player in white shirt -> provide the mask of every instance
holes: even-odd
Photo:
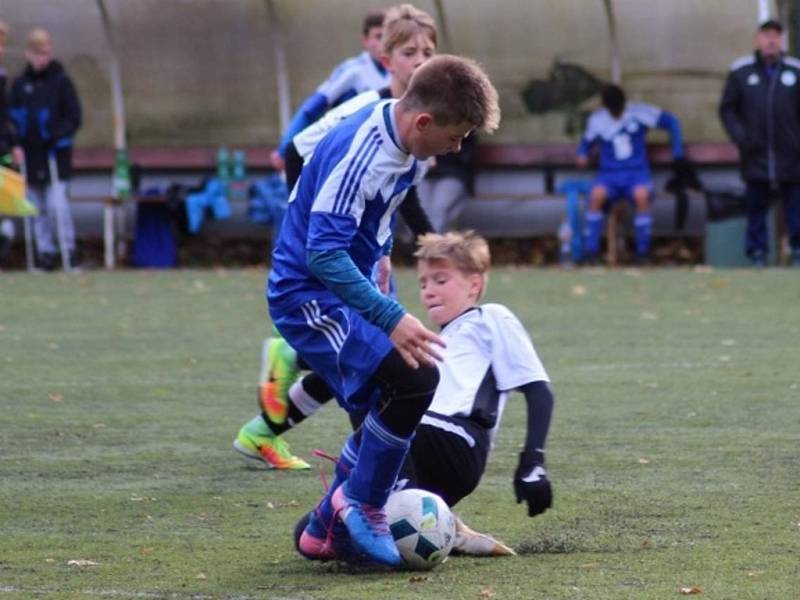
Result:
[[[507,307],[499,304],[478,304],[486,288],[490,258],[487,241],[471,232],[444,233],[421,236],[417,253],[421,299],[430,320],[441,328],[441,337],[446,343],[439,366],[440,378],[433,400],[416,430],[409,454],[398,479],[398,487],[417,487],[437,493],[452,507],[476,489],[484,472],[509,394],[513,389],[522,392],[527,404],[527,436],[512,480],[517,502],[526,501],[530,517],[540,514],[552,506],[552,489],[545,469],[544,450],[554,404],[549,378],[523,325]],[[512,555],[514,551],[486,535],[472,531],[458,519],[455,550],[470,555]],[[305,401],[326,402],[325,390],[312,381],[318,376],[311,374],[304,378],[306,389],[315,390],[315,397],[306,396]],[[360,419],[354,417],[353,424],[357,427]]]

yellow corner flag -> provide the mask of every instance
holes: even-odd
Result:
[[[11,169],[0,166],[0,215],[11,216],[35,216],[39,214],[36,208],[25,196],[25,182],[21,174]]]

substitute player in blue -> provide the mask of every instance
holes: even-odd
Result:
[[[317,120],[331,108],[365,91],[380,89],[389,85],[390,75],[381,62],[382,35],[384,12],[369,12],[364,19],[362,31],[362,46],[364,50],[361,54],[347,59],[338,65],[324,82],[302,104],[293,116],[287,129],[283,134],[278,148],[271,153],[272,166],[279,171],[284,169],[287,148],[295,136]]]
[[[332,130],[317,147],[291,195],[287,214],[276,245],[267,293],[270,315],[275,326],[298,355],[323,378],[344,409],[368,413],[361,428],[346,440],[336,478],[300,537],[300,550],[309,557],[324,558],[332,553],[334,538],[348,536],[355,551],[377,562],[395,566],[401,562],[382,509],[409,448],[411,438],[432,398],[439,378],[435,364],[442,341],[396,301],[380,293],[369,279],[379,261],[388,266],[393,218],[409,187],[418,183],[422,170],[417,163],[434,155],[459,151],[463,138],[476,129],[492,132],[500,122],[496,91],[479,66],[468,60],[442,54],[417,69],[403,97],[366,107]]]
[[[643,262],[647,260],[651,244],[652,220],[650,201],[653,185],[646,148],[646,133],[651,128],[660,128],[669,132],[676,174],[691,169],[685,160],[680,121],[672,114],[652,105],[635,102],[627,102],[624,91],[619,86],[609,85],[604,88],[602,94],[603,109],[599,109],[591,114],[577,153],[577,165],[581,168],[588,167],[590,150],[599,144],[599,173],[590,193],[589,206],[585,216],[585,253],[588,260],[597,258],[603,228],[604,206],[621,198],[632,202],[635,208],[634,222],[637,260]]]

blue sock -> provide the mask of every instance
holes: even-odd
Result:
[[[375,411],[371,411],[364,422],[361,434],[361,443],[356,464],[350,473],[345,491],[349,497],[373,506],[384,506],[393,487],[410,445],[411,437],[401,437],[389,430],[379,418]]]
[[[590,210],[585,213],[585,224],[584,233],[585,241],[584,248],[586,256],[593,257],[599,255],[600,245],[600,241],[602,233],[604,216],[602,212]]]
[[[347,480],[350,472],[354,467],[358,453],[358,444],[356,440],[356,434],[351,434],[345,443],[335,469],[335,476],[325,496],[317,508],[317,513],[324,523],[329,523],[333,515],[333,508],[330,501],[333,494],[339,486]]]
[[[636,246],[636,252],[639,257],[647,257],[650,250],[652,230],[652,225],[653,221],[651,213],[637,213],[634,219],[635,236]]]

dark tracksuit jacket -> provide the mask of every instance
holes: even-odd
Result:
[[[42,72],[35,72],[29,65],[15,80],[11,89],[9,107],[16,134],[25,152],[28,183],[40,185],[49,183],[48,153],[55,152],[59,179],[69,180],[71,176],[71,167],[73,138],[81,123],[81,107],[75,87],[61,64],[54,59]]]

